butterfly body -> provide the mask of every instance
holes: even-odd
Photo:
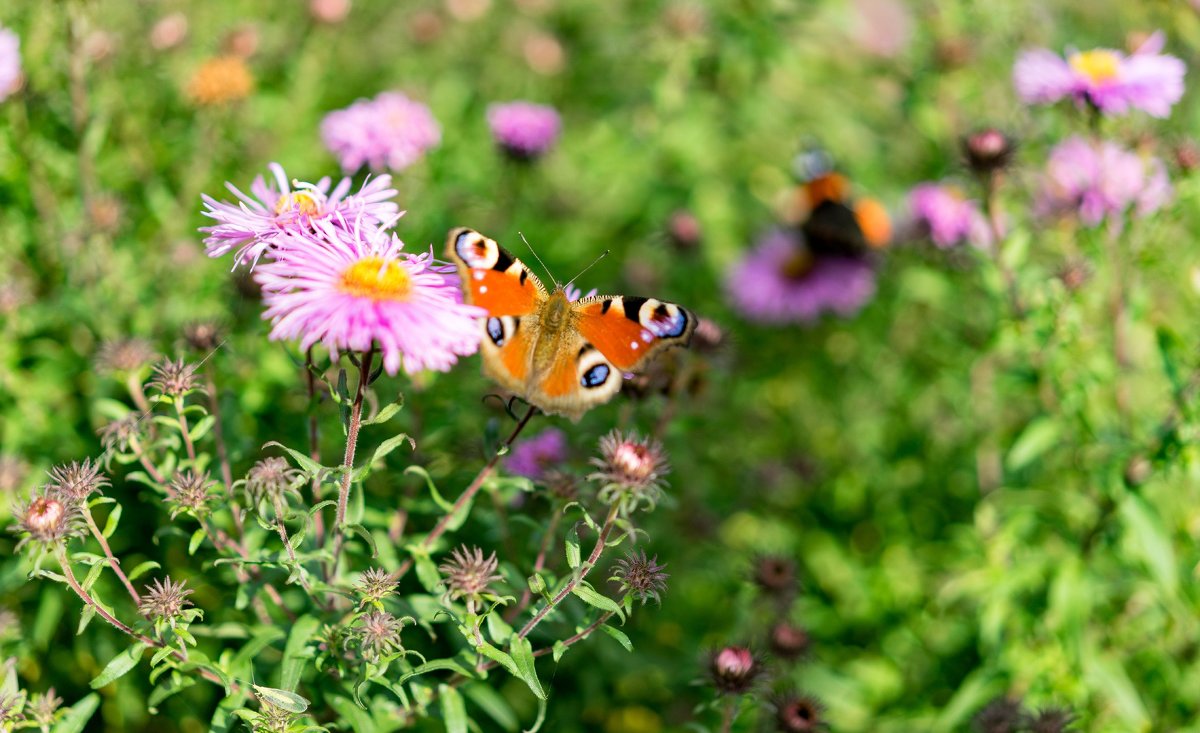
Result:
[[[458,267],[466,301],[486,309],[481,346],[485,373],[503,387],[550,414],[561,414],[576,420],[589,408],[610,400],[620,390],[624,372],[636,372],[663,348],[687,344],[695,327],[695,316],[681,307],[653,299],[622,296],[595,296],[572,301],[561,286],[550,293],[521,262],[493,241],[467,228],[451,230],[447,244],[447,255]]]

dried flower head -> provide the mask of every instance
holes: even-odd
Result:
[[[245,481],[245,489],[252,503],[256,504],[264,499],[275,501],[279,499],[287,492],[298,493],[297,483],[304,474],[299,470],[291,467],[287,460],[281,457],[270,457],[259,461],[248,472]]]
[[[765,555],[760,557],[755,561],[754,574],[754,581],[764,593],[780,598],[788,599],[794,595],[797,589],[796,565],[793,559],[778,555]]]
[[[43,729],[47,729],[55,723],[56,715],[64,700],[57,696],[55,688],[51,687],[44,693],[36,693],[31,696],[24,710],[30,719]]]
[[[824,707],[822,703],[814,697],[809,695],[800,695],[793,693],[786,693],[775,698],[772,702],[775,712],[776,729],[782,733],[807,733],[824,729],[826,725],[823,717]]]
[[[1015,147],[1013,139],[1001,131],[994,128],[987,128],[971,134],[963,138],[962,147],[967,162],[972,171],[980,175],[987,175],[1006,168],[1011,162]]]
[[[1028,733],[1063,733],[1070,730],[1076,717],[1069,709],[1062,707],[1049,707],[1040,710],[1028,720]]]
[[[644,502],[651,509],[657,502],[664,482],[662,478],[670,469],[661,445],[653,439],[642,439],[634,431],[624,435],[618,430],[614,430],[600,440],[601,457],[591,461],[599,470],[588,478],[605,483],[599,494],[600,500],[609,503],[621,500],[623,509],[629,513]]]
[[[624,558],[618,560],[609,581],[620,583],[622,592],[639,597],[643,605],[652,597],[661,606],[661,593],[665,592],[669,575],[663,572],[665,565],[657,565],[657,556],[648,559],[644,550],[629,551]]]
[[[811,648],[811,639],[806,629],[786,621],[779,621],[771,627],[768,637],[768,644],[772,654],[786,661],[793,661],[806,657]]]
[[[363,572],[355,586],[356,590],[366,603],[376,603],[393,594],[398,583],[387,571],[380,568],[370,568]]]
[[[165,620],[173,627],[187,606],[192,605],[186,598],[195,591],[186,588],[186,581],[173,582],[169,576],[164,580],[156,580],[150,585],[145,586],[144,593],[139,609],[143,615],[154,620]]]
[[[211,490],[214,484],[207,472],[198,473],[191,469],[181,472],[177,472],[170,482],[168,502],[173,506],[170,515],[172,520],[181,513],[186,512],[196,517],[202,517],[207,514],[212,497]]]
[[[12,455],[0,455],[0,493],[9,493],[14,492],[22,487],[29,473],[29,465],[20,457]]]
[[[132,338],[106,341],[102,343],[96,354],[96,366],[103,371],[114,372],[128,372],[137,370],[155,358],[156,354],[153,348],[146,340]]]
[[[708,670],[711,682],[720,694],[741,694],[749,691],[764,672],[764,667],[749,648],[738,646],[727,646],[709,655]]]
[[[183,358],[176,360],[167,359],[160,362],[152,369],[154,373],[149,383],[150,388],[157,390],[160,394],[176,399],[180,398],[197,388],[198,379],[196,373],[198,365],[186,363]]]
[[[33,494],[27,502],[15,505],[13,514],[17,522],[9,527],[9,531],[23,535],[18,545],[18,549],[31,541],[45,547],[58,544],[83,533],[82,516],[77,505],[58,498],[57,494],[47,488],[43,488],[41,495]]]
[[[469,548],[464,544],[452,551],[450,559],[442,563],[438,569],[446,577],[447,593],[451,600],[466,599],[469,607],[473,610],[476,603],[486,594],[490,593],[489,587],[491,583],[504,579],[498,572],[498,562],[495,552],[485,558],[481,549],[477,547]]]
[[[994,699],[990,702],[975,715],[972,722],[974,730],[978,733],[1016,733],[1023,728],[1027,719],[1027,715],[1019,699],[1002,696]]]
[[[221,333],[217,324],[212,321],[195,321],[185,325],[183,331],[185,339],[191,348],[202,353],[207,353],[216,349],[221,340]]]
[[[404,622],[386,611],[376,609],[363,614],[358,618],[354,629],[354,633],[359,642],[359,647],[364,657],[369,660],[375,660],[394,651],[403,651],[400,635]]]
[[[197,106],[214,106],[226,104],[244,99],[253,91],[254,80],[243,58],[237,55],[228,55],[212,58],[206,61],[196,70],[187,87],[187,95]]]
[[[109,423],[101,428],[98,432],[103,446],[107,452],[126,452],[132,444],[142,437],[143,426],[148,424],[148,421],[142,421],[137,413],[129,413],[123,417]]]
[[[49,488],[65,499],[71,502],[81,502],[94,493],[103,493],[103,489],[110,485],[108,478],[103,474],[99,463],[93,463],[90,458],[53,467],[49,473],[50,481]]]

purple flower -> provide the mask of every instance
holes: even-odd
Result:
[[[315,223],[321,221],[359,221],[367,226],[391,223],[401,215],[398,205],[390,200],[397,194],[388,175],[381,175],[365,183],[358,193],[347,195],[351,185],[350,178],[343,178],[331,192],[331,179],[326,177],[314,184],[295,181],[291,186],[282,167],[274,162],[269,167],[275,179],[272,185],[260,175],[251,184],[251,195],[247,195],[228,182],[226,187],[239,199],[239,203],[220,202],[203,194],[204,215],[216,220],[216,225],[199,229],[209,235],[204,239],[209,257],[219,257],[236,248],[235,265],[248,262],[252,265],[273,246],[278,237],[287,233],[300,234],[309,233]]]
[[[384,92],[369,100],[359,100],[347,108],[327,113],[321,124],[321,136],[325,145],[338,159],[344,171],[353,172],[366,165],[373,170],[390,169],[394,171],[403,170],[421,158],[426,151],[439,143],[441,138],[440,127],[427,106],[398,92]]]
[[[1096,49],[1083,52],[1071,51],[1065,59],[1046,49],[1039,49],[1022,52],[1014,67],[1014,84],[1023,101],[1033,104],[1048,104],[1070,96],[1079,105],[1087,104],[1106,114],[1119,115],[1138,108],[1155,117],[1167,117],[1172,106],[1183,96],[1186,67],[1180,59],[1160,53],[1165,43],[1165,35],[1160,31],[1153,34],[1131,55],[1108,49]]]
[[[975,202],[964,198],[960,191],[951,186],[926,182],[918,185],[909,194],[909,205],[915,222],[928,232],[930,239],[938,248],[947,249],[967,242],[980,247],[990,246],[991,234],[986,221]]]
[[[864,257],[817,255],[809,250],[797,232],[774,229],[767,233],[741,263],[734,268],[725,286],[734,307],[750,320],[766,323],[813,322],[827,311],[844,317],[853,315],[869,301],[875,292],[875,272],[869,260]]]
[[[0,101],[4,100],[20,87],[21,77],[20,38],[12,31],[0,26]]]
[[[384,368],[394,375],[402,365],[409,375],[427,368],[446,372],[459,358],[476,352],[481,337],[477,318],[486,315],[482,309],[462,303],[457,277],[442,272],[432,260],[432,253],[415,256],[401,253],[403,242],[393,233],[375,228],[321,220],[314,223],[314,231],[307,235],[288,233],[278,238],[272,260],[255,269],[255,279],[262,287],[266,318],[273,320],[272,339],[299,339],[303,350],[320,341],[332,354],[347,350],[362,352],[377,344],[383,355]]]
[[[505,464],[508,472],[537,481],[545,478],[547,471],[567,458],[567,443],[565,434],[560,430],[551,428],[532,438],[518,442],[507,456]]]
[[[536,158],[548,151],[557,140],[561,129],[561,118],[553,107],[519,101],[503,104],[492,104],[487,111],[487,118],[492,135],[499,146],[512,157],[524,160]]]
[[[1076,212],[1086,226],[1095,226],[1110,218],[1118,222],[1129,209],[1137,216],[1144,216],[1157,210],[1171,200],[1173,193],[1163,162],[1155,158],[1141,156],[1110,141],[1094,144],[1078,136],[1073,136],[1054,148],[1047,163],[1039,209],[1042,214]]]

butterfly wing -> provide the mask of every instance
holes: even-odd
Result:
[[[579,333],[589,346],[593,346],[605,359],[622,372],[637,372],[654,356],[666,348],[687,345],[696,326],[696,318],[691,312],[677,305],[650,298],[627,296],[594,296],[578,301],[575,305]]]
[[[467,228],[457,228],[448,233],[446,256],[457,266],[465,301],[485,309],[489,313],[483,324],[483,336],[480,349],[486,373],[504,388],[518,395],[525,395],[538,328],[537,313],[547,299],[546,290],[534,274],[495,241]]]

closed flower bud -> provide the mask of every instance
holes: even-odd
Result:
[[[42,694],[35,693],[31,695],[25,710],[28,718],[44,730],[48,730],[56,721],[56,715],[64,700],[57,696],[53,687]]]
[[[805,657],[811,649],[811,640],[807,631],[802,627],[794,625],[786,621],[779,621],[771,627],[768,638],[768,644],[772,654],[787,661],[794,661]]]
[[[169,485],[169,492],[168,503],[173,506],[170,515],[172,520],[181,513],[188,513],[197,518],[205,517],[209,511],[209,503],[212,498],[211,489],[214,484],[207,472],[198,473],[191,469],[175,474]]]
[[[760,662],[748,648],[737,646],[727,646],[712,654],[709,660],[709,674],[712,683],[720,694],[740,694],[750,691],[763,672],[763,668]]]
[[[244,484],[249,500],[255,505],[264,500],[275,502],[280,501],[285,493],[299,493],[297,484],[303,476],[302,472],[291,467],[287,460],[281,457],[271,457],[258,461],[248,472]]]
[[[81,462],[73,462],[52,468],[49,474],[51,481],[49,487],[61,497],[69,502],[82,502],[94,493],[101,493],[110,483],[106,476],[101,472],[99,464],[93,464],[89,458]]]
[[[667,228],[668,234],[672,243],[681,250],[687,250],[695,248],[702,242],[702,227],[697,217],[688,210],[677,210],[670,215]]]
[[[34,542],[46,547],[60,543],[83,533],[82,516],[77,506],[69,502],[65,503],[51,490],[46,487],[41,495],[33,495],[28,502],[15,506],[13,514],[17,521],[8,529],[15,533],[24,535],[18,544],[18,548],[29,542]]]
[[[963,141],[963,149],[969,167],[978,174],[990,174],[1006,167],[1011,162],[1014,151],[1014,144],[1012,139],[1004,133],[996,129],[988,128],[969,135]]]
[[[120,339],[102,343],[96,355],[96,365],[100,370],[110,372],[128,372],[136,370],[155,358],[156,353],[149,343],[140,339]]]
[[[609,581],[620,583],[622,592],[638,597],[644,605],[648,599],[653,598],[657,604],[661,605],[661,593],[666,591],[666,579],[670,576],[663,571],[666,567],[657,565],[657,556],[648,559],[644,550],[626,553],[625,558],[618,560]]]
[[[209,321],[195,321],[184,326],[184,338],[192,349],[206,354],[215,349],[221,341],[219,328],[216,323]]]
[[[997,697],[990,702],[976,714],[972,722],[974,732],[979,733],[1017,733],[1022,730],[1025,724],[1027,717],[1020,700],[1007,697]]]
[[[438,569],[446,578],[447,594],[451,600],[465,599],[470,612],[474,612],[476,605],[485,595],[490,593],[490,584],[504,579],[498,572],[498,561],[494,552],[485,558],[481,549],[477,547],[469,548],[464,544],[451,552],[451,558],[440,565]]]
[[[777,555],[766,555],[756,559],[754,571],[754,581],[764,593],[783,599],[790,599],[796,592],[798,586],[795,562],[789,558]]]
[[[143,595],[139,610],[146,617],[156,621],[165,621],[173,628],[187,607],[192,603],[186,597],[194,592],[185,587],[185,581],[173,582],[169,576],[164,580],[156,580],[150,585],[145,586]]]
[[[365,659],[374,661],[395,651],[402,651],[400,633],[404,625],[403,621],[383,610],[373,610],[359,617],[354,628],[354,634],[359,643],[359,647]]]
[[[125,452],[137,441],[141,438],[144,427],[148,425],[148,421],[143,422],[136,413],[130,413],[125,416],[106,425],[98,431],[103,446],[107,452]]]
[[[394,593],[397,583],[388,572],[379,568],[371,568],[363,572],[355,586],[355,589],[365,602],[376,603]]]
[[[615,429],[600,440],[601,457],[591,461],[599,470],[590,475],[589,479],[603,482],[604,486],[599,493],[600,500],[606,503],[622,502],[623,510],[628,513],[644,503],[649,508],[653,508],[659,498],[664,482],[661,477],[669,471],[669,466],[660,443],[651,439],[642,439],[634,432],[623,434]]]
[[[149,383],[150,388],[157,390],[160,394],[176,399],[180,398],[197,389],[198,380],[196,375],[197,365],[193,364],[187,364],[182,358],[177,360],[163,360],[154,367],[154,373]]]

